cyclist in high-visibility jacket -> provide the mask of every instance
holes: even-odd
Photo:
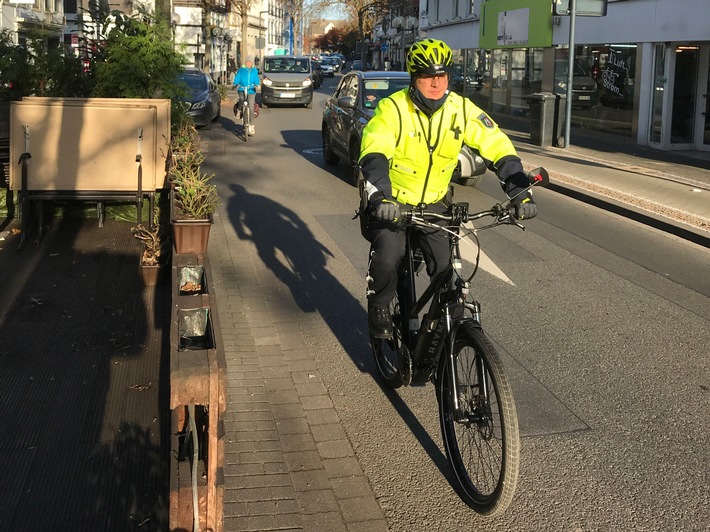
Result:
[[[441,40],[426,39],[412,44],[407,57],[407,69],[411,76],[410,87],[380,100],[373,117],[363,130],[359,163],[365,180],[369,220],[367,231],[371,244],[368,272],[368,312],[370,332],[374,338],[389,338],[392,334],[392,321],[389,306],[396,290],[398,267],[404,255],[405,235],[391,223],[399,216],[400,204],[415,206],[423,203],[431,208],[439,205],[443,213],[450,203],[450,183],[463,143],[478,151],[496,173],[507,195],[512,199],[517,219],[528,219],[536,216],[537,208],[530,192],[519,193],[530,184],[515,149],[507,135],[503,133],[487,114],[469,100],[447,90],[452,63],[452,50]],[[439,231],[417,229],[418,243],[423,251],[429,276],[435,276],[449,261],[449,239]]]

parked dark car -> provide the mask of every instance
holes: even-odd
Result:
[[[572,95],[572,106],[582,108],[593,107],[599,103],[599,92],[595,81],[579,63],[574,63]],[[565,95],[567,94],[568,70],[568,61],[565,59],[558,59],[555,63],[554,93]]]
[[[197,127],[209,127],[211,123],[219,118],[221,114],[221,98],[216,85],[210,75],[197,69],[187,69],[178,76],[177,82],[186,88],[186,93],[182,100],[189,106],[188,113],[192,118]]]
[[[483,75],[478,71],[473,69],[469,69],[464,76],[463,65],[455,65],[452,72],[450,83],[451,90],[461,95],[469,95],[476,91],[480,91],[483,86]]]
[[[326,101],[322,121],[322,140],[324,161],[330,165],[337,165],[341,159],[348,162],[352,170],[350,178],[353,185],[357,184],[357,163],[359,159],[362,131],[367,123],[374,115],[375,108],[381,99],[395,92],[409,87],[410,77],[407,72],[384,71],[351,71],[342,78],[332,96]],[[480,156],[475,154],[467,147],[463,146],[459,158],[459,164],[454,173],[454,178],[461,184],[475,186],[486,169],[485,162]]]
[[[311,76],[313,83],[314,89],[318,89],[322,85],[323,79],[323,71],[319,63],[315,60],[311,60]]]

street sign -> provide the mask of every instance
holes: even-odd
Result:
[[[576,8],[576,16],[606,16],[607,12],[607,0],[574,0]],[[571,11],[570,6],[572,0],[553,0],[553,14],[557,16],[569,16]]]

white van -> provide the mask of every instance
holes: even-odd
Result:
[[[269,106],[281,104],[296,105],[304,105],[310,109],[313,97],[313,84],[311,68],[311,62],[309,57],[291,56],[268,56],[264,58],[262,66],[263,70],[263,76],[261,89],[262,105]]]

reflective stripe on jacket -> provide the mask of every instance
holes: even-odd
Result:
[[[408,205],[415,205],[421,202],[431,204],[440,201],[446,194],[463,143],[477,150],[487,160],[495,162],[506,156],[518,156],[510,140],[484,112],[469,100],[455,93],[449,93],[442,107],[429,118],[413,104],[408,94],[408,89],[403,89],[380,101],[373,117],[363,130],[360,160],[369,154],[380,153],[389,161],[389,177],[393,199]],[[371,183],[380,190],[387,189],[376,182],[388,176],[366,176]]]

